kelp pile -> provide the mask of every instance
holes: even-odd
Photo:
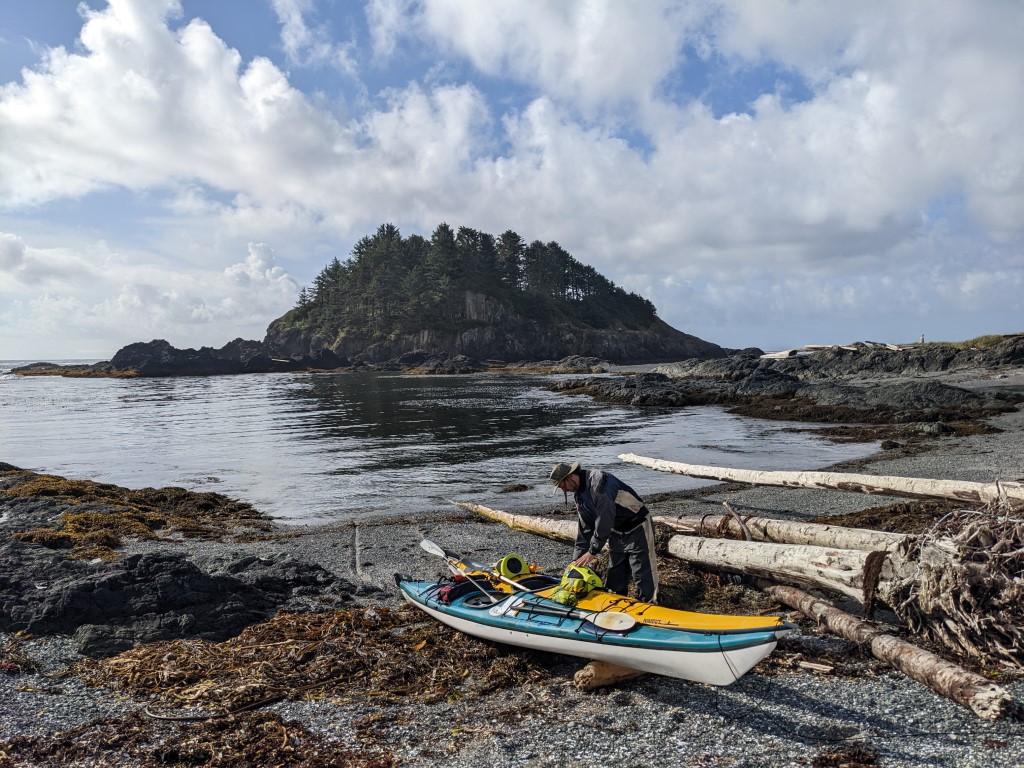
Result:
[[[392,768],[398,763],[389,749],[342,746],[310,731],[299,723],[285,720],[273,713],[254,712],[190,726],[167,726],[137,713],[114,719],[98,720],[63,733],[37,739],[16,737],[0,745],[0,768],[55,766],[74,766],[94,768],[129,766],[136,768],[185,768],[193,766],[215,766],[219,768],[251,768],[255,766],[273,766],[281,768]]]
[[[225,642],[176,641],[147,644],[108,659],[81,661],[76,670],[86,682],[149,700],[144,710],[119,718],[96,721],[67,732],[36,738],[18,737],[0,745],[0,768],[47,765],[168,767],[203,766],[234,768],[268,765],[302,768],[392,768],[397,762],[390,750],[373,733],[376,723],[372,717],[354,725],[357,745],[337,743],[259,707],[281,700],[325,700],[338,704],[372,699],[375,703],[430,702],[481,694],[551,677],[541,661],[552,663],[552,658],[509,649],[461,635],[409,608],[368,607],[360,609],[309,614],[283,613]]]
[[[4,641],[0,641],[0,673],[13,675],[18,674],[24,674],[38,671],[39,665],[24,650],[21,637],[14,635]]]
[[[198,640],[162,642],[144,645],[108,659],[83,661],[79,670],[85,681],[148,699],[150,712],[171,716],[222,716],[283,699],[329,699],[340,703],[372,697],[383,703],[413,699],[428,702],[503,689],[526,682],[542,680],[549,675],[533,654],[509,653],[507,649],[460,635],[410,609],[368,608],[308,614],[282,613],[271,620],[248,628],[235,638],[219,643]]]
[[[69,549],[71,559],[115,559],[117,550],[125,538],[162,539],[179,537],[214,539],[237,533],[252,534],[272,531],[273,525],[264,515],[250,505],[213,492],[193,492],[177,487],[129,489],[114,485],[69,479],[21,470],[10,465],[1,465],[5,481],[0,490],[0,499],[8,503],[41,498],[60,503],[63,508],[56,525],[15,532],[13,538],[57,549]]]

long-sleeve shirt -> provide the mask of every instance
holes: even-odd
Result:
[[[613,530],[626,531],[635,526],[648,513],[644,502],[632,488],[612,474],[598,470],[580,470],[580,485],[574,496],[579,522],[573,559],[587,552],[596,556],[603,548]]]

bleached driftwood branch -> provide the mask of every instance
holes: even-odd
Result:
[[[646,672],[635,670],[599,660],[595,660],[590,662],[574,674],[574,683],[578,690],[588,691],[607,686],[615,683],[638,678],[647,674]]]
[[[669,554],[697,566],[714,571],[745,574],[812,588],[823,589],[864,603],[865,574],[869,552],[813,546],[701,538],[681,535],[671,537],[668,544]],[[887,558],[881,564],[880,581],[890,581],[894,575],[893,565]]]
[[[555,540],[574,542],[576,537],[577,525],[575,518],[568,520],[557,520],[526,515],[520,515],[492,509],[485,506],[469,502],[453,502],[460,508],[477,514],[488,519],[502,523],[513,529],[531,533]]]
[[[875,657],[887,663],[941,695],[969,709],[979,717],[988,720],[994,720],[1019,712],[1020,707],[1005,689],[985,678],[885,632],[877,626],[870,624],[836,608],[826,601],[814,597],[794,587],[784,586],[761,580],[758,585],[768,595],[816,620],[832,633],[869,648]]]
[[[617,457],[622,461],[648,467],[657,470],[706,479],[762,485],[852,491],[870,494],[917,498],[940,498],[972,503],[985,503],[1003,500],[1015,505],[1024,504],[1024,483],[1014,482],[981,483],[976,482],[829,472],[763,471],[696,465],[668,461],[632,454],[622,454]]]
[[[743,536],[748,533],[757,541],[808,545],[866,551],[892,551],[906,539],[908,535],[833,525],[783,520],[753,516],[742,516],[743,527],[732,514],[721,515],[687,516],[656,516],[652,519],[682,534],[702,536],[711,535]]]

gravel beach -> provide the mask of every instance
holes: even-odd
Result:
[[[559,656],[546,679],[487,694],[455,697],[438,703],[386,704],[368,700],[281,701],[265,708],[347,749],[366,742],[367,724],[373,723],[374,748],[386,748],[399,765],[413,768],[503,766],[772,766],[879,765],[893,768],[933,766],[1024,766],[1024,722],[988,723],[894,670],[867,664],[861,677],[782,668],[757,669],[729,687],[719,688],[650,675],[595,692],[578,692],[571,677],[584,662]],[[179,546],[198,556],[222,551],[266,557],[287,553],[370,589],[359,601],[399,607],[394,572],[441,576],[442,564],[417,546],[424,536],[473,559],[490,561],[514,551],[555,571],[569,559],[570,546],[471,518],[453,508],[410,519],[377,519],[318,528],[287,528],[288,537],[232,544],[187,540],[173,543],[134,541],[125,548],[126,555]],[[75,674],[59,675],[78,659],[68,638],[48,637],[24,641],[23,648],[41,667],[33,674],[0,674],[0,741],[66,731],[94,719],[117,717],[140,711],[145,703],[82,682]],[[922,453],[884,451],[845,470],[867,473],[979,481],[1020,480],[1024,477],[1024,410],[991,418],[999,433],[938,438]],[[654,515],[720,513],[723,500],[743,512],[804,519],[826,514],[843,514],[899,501],[849,492],[718,485],[654,499]],[[997,378],[961,376],[953,383],[962,387],[996,387],[1024,391],[1024,371],[1014,368]],[[807,630],[785,642],[789,651],[832,649],[843,654],[846,642]],[[1004,684],[1017,701],[1024,702],[1024,679]],[[0,750],[0,766],[40,765],[5,756]],[[85,762],[81,765],[131,765],[112,754],[102,762]],[[563,505],[560,496],[535,512],[549,512]],[[611,468],[628,481],[629,465]],[[158,725],[169,730],[191,727],[179,722]]]

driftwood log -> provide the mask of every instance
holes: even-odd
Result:
[[[678,535],[669,539],[668,554],[705,569],[771,579],[810,588],[822,589],[851,598],[870,608],[873,591],[884,596],[888,587],[899,574],[897,569],[909,567],[906,563],[884,556],[874,557],[870,552],[814,546],[712,539]]]
[[[836,608],[826,601],[814,597],[796,588],[761,581],[758,586],[773,598],[798,610],[817,621],[832,633],[869,648],[875,657],[887,663],[943,696],[969,709],[979,717],[988,720],[995,720],[1010,715],[1020,715],[1020,707],[1005,689],[985,678],[889,634],[877,626],[870,624]]]
[[[542,536],[553,540],[574,542],[576,537],[577,523],[575,518],[567,520],[538,517],[527,515],[514,514],[489,508],[485,506],[469,502],[453,502],[460,508],[474,513],[491,520],[502,523],[510,528]]]
[[[726,515],[685,516],[654,516],[653,520],[683,534],[703,536],[726,536],[730,538],[745,537],[748,533],[752,541],[784,543],[867,551],[893,551],[907,539],[908,535],[833,525],[781,520],[763,517]]]
[[[1024,483],[1012,482],[980,483],[976,482],[829,472],[762,471],[686,464],[630,454],[622,454],[617,457],[622,461],[636,464],[657,470],[706,479],[762,485],[851,491],[900,497],[948,499],[979,504],[1001,501],[1015,506],[1024,505]]]
[[[743,522],[756,541],[777,542],[869,551],[894,549],[906,539],[907,535],[829,525],[776,520],[760,517],[742,517]],[[505,512],[469,502],[454,502],[458,507],[503,524],[513,529],[536,534],[559,541],[575,541],[577,523],[575,519],[553,519]],[[652,520],[681,533],[703,535],[713,531],[743,535],[743,529],[734,516],[681,516],[675,517],[654,515]]]
[[[826,590],[847,596],[862,603],[866,602],[864,593],[866,584],[870,590],[883,579],[891,580],[895,574],[887,559],[873,564],[879,578],[864,579],[869,553],[864,551],[810,546],[797,546],[680,536],[670,538],[669,554],[707,569],[782,580],[801,586]],[[458,507],[518,530],[561,541],[574,542],[578,525],[575,519],[566,520],[510,513],[469,502],[455,502]],[[662,518],[655,516],[654,522],[661,522]]]

